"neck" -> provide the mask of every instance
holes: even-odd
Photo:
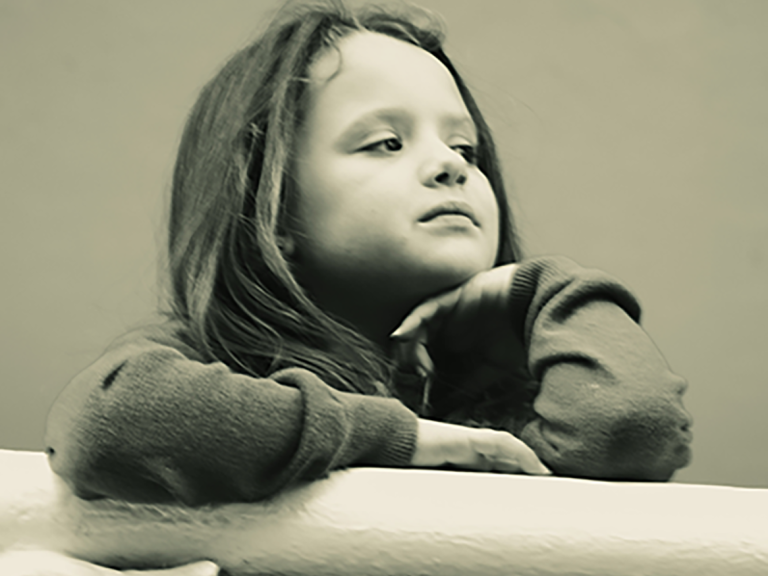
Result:
[[[403,319],[410,311],[417,302],[387,303],[373,303],[369,301],[361,302],[349,298],[318,302],[323,308],[334,316],[345,321],[377,346],[383,354],[387,355],[390,348],[390,340],[389,336],[399,325]]]

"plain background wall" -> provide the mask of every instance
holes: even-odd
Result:
[[[675,370],[691,381],[686,403],[695,418],[694,462],[676,476],[677,481],[768,487],[768,368],[768,105],[768,3],[761,0],[503,0],[495,1],[423,0],[420,4],[440,12],[448,26],[448,50],[474,89],[498,138],[528,254],[560,253],[619,276],[636,291],[645,307],[644,324]],[[3,268],[0,313],[0,448],[40,449],[47,408],[68,380],[93,360],[111,339],[151,317],[157,298],[157,257],[163,236],[164,208],[175,150],[185,116],[201,86],[228,55],[247,41],[276,3],[255,1],[134,0],[130,2],[4,0],[0,2],[0,262]]]

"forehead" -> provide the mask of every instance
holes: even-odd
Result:
[[[406,102],[415,107],[424,106],[460,114],[469,115],[454,79],[446,67],[427,51],[414,45],[383,34],[364,31],[354,33],[341,39],[335,46],[324,51],[310,69],[310,80],[317,104],[324,105],[332,104],[346,108],[346,113],[354,113],[356,108],[390,104],[394,99]]]

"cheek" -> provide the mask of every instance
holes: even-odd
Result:
[[[318,180],[311,186],[305,185],[298,199],[295,209],[296,216],[294,226],[299,255],[320,265],[325,260],[336,262],[346,258],[352,260],[357,252],[363,250],[363,245],[368,245],[377,240],[378,224],[382,218],[375,203],[367,202],[361,194],[348,194],[345,186],[329,186],[327,181]]]
[[[311,170],[306,168],[300,172],[295,197],[294,212],[299,232],[310,235],[321,233],[326,229],[333,229],[338,225],[337,221],[344,216],[344,208],[349,201],[345,196],[346,186],[334,179],[328,170],[322,170],[314,165]]]
[[[347,209],[351,204],[363,202],[360,198],[371,185],[369,181],[371,177],[355,159],[342,154],[328,153],[316,153],[310,159],[298,172],[297,186],[299,210],[310,217],[318,211],[329,213]]]
[[[492,251],[494,261],[500,242],[500,212],[497,199],[486,177],[480,172],[480,183],[478,187],[479,206],[482,211],[483,223],[486,230],[486,236],[489,252]]]
[[[493,220],[494,224],[493,233],[493,244],[494,262],[496,257],[496,254],[499,248],[501,239],[500,236],[500,214],[497,201],[494,195],[493,202]]]

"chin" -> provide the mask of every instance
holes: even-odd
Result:
[[[456,265],[459,263],[454,263],[450,266],[430,266],[425,268],[416,283],[421,285],[426,293],[424,297],[451,289],[465,282],[478,273],[490,269],[493,265],[480,265],[476,262],[469,262],[462,265]]]

